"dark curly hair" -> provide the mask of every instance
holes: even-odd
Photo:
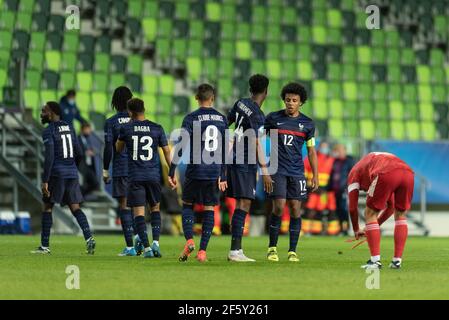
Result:
[[[293,82],[284,86],[282,90],[281,95],[282,100],[285,100],[285,96],[288,94],[295,94],[300,96],[300,100],[303,105],[307,100],[307,98],[308,98],[306,89],[301,84],[294,82]]]
[[[132,93],[130,89],[128,87],[124,86],[120,86],[115,89],[113,95],[111,104],[113,108],[120,112],[126,111],[127,107],[127,101],[131,99],[132,97]]]
[[[266,76],[259,74],[255,74],[250,77],[249,82],[250,92],[255,95],[258,94],[264,93],[267,89],[269,84],[269,80]]]

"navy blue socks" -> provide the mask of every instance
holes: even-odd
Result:
[[[42,215],[42,222],[41,241],[41,246],[44,247],[49,247],[50,232],[52,224],[52,213],[50,212],[43,212]]]
[[[290,220],[289,234],[290,236],[290,244],[289,251],[297,252],[296,251],[296,249],[301,229],[301,218],[295,218],[291,217]]]
[[[214,224],[214,211],[204,211],[203,214],[202,233],[200,245],[200,250],[206,250],[209,241],[213,230]]]
[[[241,248],[241,242],[243,234],[246,215],[247,213],[244,211],[240,209],[235,209],[234,213],[232,217],[231,225],[232,231],[231,229],[232,235],[231,250],[240,250]]]
[[[123,233],[125,238],[126,246],[129,247],[133,247],[133,225],[134,221],[133,220],[133,216],[131,210],[127,209],[124,209],[120,211],[120,215]]]
[[[194,218],[193,205],[188,205],[184,204],[183,206],[182,213],[182,223],[184,235],[186,240],[192,239],[193,237],[193,230]]]
[[[140,240],[143,244],[145,248],[148,248],[150,246],[149,243],[146,225],[144,216],[136,216],[134,219],[135,224],[137,233],[139,236]]]
[[[161,222],[161,216],[159,211],[157,211],[151,213],[151,221],[152,233],[153,241],[159,241],[160,236]]]
[[[269,227],[269,247],[276,247],[277,245],[279,233],[281,222],[281,217],[273,214],[271,215],[271,219]]]
[[[85,215],[81,209],[79,209],[75,211],[74,210],[73,214],[77,221],[83,233],[85,240],[87,240],[92,237],[88,221]]]

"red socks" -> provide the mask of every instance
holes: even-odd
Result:
[[[394,238],[394,244],[395,248],[394,253],[394,258],[401,258],[402,256],[406,241],[408,233],[408,230],[407,221],[404,217],[400,219],[395,221]]]
[[[371,256],[379,256],[380,254],[380,237],[381,239],[380,228],[378,222],[376,221],[377,222],[372,222],[367,224],[365,230],[366,235],[368,244],[370,249]]]

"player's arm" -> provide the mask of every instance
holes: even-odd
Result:
[[[221,169],[220,176],[218,180],[218,186],[220,191],[224,192],[227,188],[228,187],[227,182],[227,167],[226,162],[228,151],[228,147],[226,144],[226,131],[228,128],[228,126],[226,122],[224,129],[221,133],[222,139],[221,145],[222,151],[222,156]]]
[[[75,131],[72,126],[71,130],[72,130],[73,141],[74,153],[75,162],[78,167],[84,157],[84,153],[80,143],[75,133]]]
[[[41,187],[43,195],[47,197],[49,196],[48,185],[49,180],[54,161],[54,143],[53,136],[50,130],[46,129],[43,134],[43,139],[45,151],[44,152],[44,165],[42,177],[42,185]]]
[[[265,119],[261,119],[257,118],[257,120],[253,123],[250,119],[252,129],[255,130],[257,139],[256,140],[256,157],[261,170],[262,180],[263,178],[264,189],[267,193],[271,193],[273,190],[273,181],[268,171],[267,166],[267,162],[265,157],[264,146],[261,145],[259,139],[259,133],[260,135],[259,128],[264,131],[265,127]]]
[[[120,129],[120,133],[118,138],[115,144],[116,150],[119,153],[124,151],[125,147],[125,134],[126,136],[125,128],[122,126]]]
[[[190,141],[189,139],[184,139],[188,134],[191,138],[192,129],[192,125],[190,119],[186,116],[183,121],[181,128],[181,132],[182,136],[179,137],[179,139],[175,144],[174,150],[174,154],[177,154],[177,157],[171,158],[169,171],[168,176],[168,180],[171,187],[175,189],[177,185],[176,177],[175,175],[177,164],[174,160],[176,158],[181,159],[182,155],[184,149]]]
[[[104,142],[105,140],[103,155],[103,179],[105,183],[109,183],[110,182],[109,173],[109,168],[113,153],[113,144],[112,129],[110,125],[109,126],[108,121],[106,121],[104,128]]]
[[[315,141],[313,137],[306,141],[306,145],[308,153],[308,157],[310,165],[312,170],[311,191],[314,192],[318,189],[319,185],[318,172],[318,164],[317,155],[315,147]]]

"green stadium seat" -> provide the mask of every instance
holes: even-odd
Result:
[[[375,125],[373,120],[371,119],[363,119],[361,120],[360,121],[360,137],[365,140],[374,140],[376,136]]]
[[[265,25],[259,24],[254,24],[252,25],[251,26],[251,40],[258,41],[265,41],[267,31],[265,27]]]
[[[342,79],[344,80],[355,81],[357,78],[357,72],[356,65],[354,64],[348,63],[343,65],[343,70]]]
[[[297,32],[298,42],[305,44],[310,44],[312,41],[312,31],[310,27],[301,25],[302,26],[298,27]]]
[[[33,32],[31,35],[30,46],[29,44],[29,49],[33,51],[37,51],[42,52],[44,49],[46,41],[46,34],[42,32]],[[0,34],[0,39],[2,39],[1,35],[1,31]]]
[[[403,100],[407,102],[412,102],[414,103],[418,101],[418,96],[417,89],[416,85],[412,84],[407,84],[403,86]]]
[[[217,78],[218,70],[218,60],[215,58],[206,58],[204,61],[204,68],[201,70],[203,74],[209,82]]]
[[[176,114],[179,114],[184,116],[189,113],[190,109],[189,101],[189,97],[185,96],[175,96],[174,98],[174,102],[175,110],[174,110]]]
[[[218,89],[217,91],[219,98],[225,101],[234,95],[233,93],[233,89],[234,87],[231,79],[229,78],[220,78],[218,81]]]
[[[75,88],[75,77],[74,73],[70,72],[62,72],[60,77],[59,84],[59,89],[62,90],[67,91]]]
[[[236,29],[238,26],[233,22],[223,22],[221,25],[220,38],[223,40],[234,40],[236,37]],[[249,39],[244,39],[247,40]]]
[[[94,66],[93,63],[94,63],[93,60],[94,58],[92,54],[88,53],[80,53],[78,56],[78,61],[77,70],[80,71],[92,71]]]
[[[327,11],[327,22],[328,26],[336,28],[340,28],[343,27],[342,18],[342,14],[340,10],[334,9],[330,9],[328,10]]]
[[[389,119],[389,105],[384,101],[379,101],[374,104],[374,118],[376,119],[380,119],[384,120]]]
[[[76,99],[77,105],[80,111],[81,116],[86,119],[89,119],[89,114],[92,110],[91,105],[92,102],[90,93],[89,92],[77,91]]]
[[[371,30],[372,34],[371,39],[371,45],[374,47],[384,47],[385,45],[385,31],[383,30]]]
[[[222,9],[220,3],[212,2],[207,2],[206,5],[206,9],[207,19],[211,21],[214,21],[219,22],[221,19],[221,11]]]
[[[27,12],[19,12],[17,15],[15,28],[17,29],[15,30],[21,30],[29,32],[31,28],[32,18],[32,17],[31,13]]]
[[[344,111],[343,100],[333,99],[328,102],[329,112],[329,117],[332,117],[334,119],[342,119],[344,114]]]
[[[430,52],[430,64],[433,66],[440,67],[444,65],[444,61],[445,59],[443,51],[440,49],[431,49]]]
[[[432,100],[432,90],[431,86],[426,84],[421,84],[423,85],[418,85],[418,89],[419,99],[421,102],[431,102]]]
[[[78,72],[76,76],[77,84],[78,89],[82,91],[91,91],[93,86],[93,77],[91,72]]]
[[[141,55],[130,55],[129,57],[128,55],[127,70],[130,73],[136,74],[140,74],[142,72],[143,66],[143,60]]]
[[[406,135],[407,139],[412,140],[419,140],[421,137],[420,126],[418,121],[407,121],[405,124]]]
[[[44,57],[43,53],[38,51],[30,51],[28,55],[27,66],[28,69],[33,69],[38,71],[42,71],[43,67]]]
[[[376,121],[375,126],[376,124],[376,138],[381,139],[386,139],[391,137],[390,132],[390,125],[388,121]]]
[[[322,119],[324,120],[329,118],[328,107],[327,101],[328,100],[324,99],[315,98],[313,101],[313,106],[314,118],[317,119]]]
[[[311,62],[307,61],[299,61],[297,64],[297,75],[300,80],[312,80],[313,74],[312,66]]]
[[[171,53],[178,62],[184,62],[187,55],[187,40],[185,39],[174,39],[173,41],[173,45]]]
[[[398,48],[387,48],[386,53],[386,60],[387,64],[392,65],[398,65],[400,62],[400,52]]]
[[[161,114],[157,114],[156,117],[156,121],[162,126],[164,130],[167,135],[172,131],[173,127],[173,118],[171,115]]]
[[[395,120],[403,120],[404,116],[404,112],[405,112],[403,103],[400,101],[390,101],[389,105],[390,115],[390,119]]]
[[[281,62],[282,74],[282,78],[288,81],[292,81],[297,78],[297,74],[295,66],[295,61],[285,60]]]
[[[344,131],[344,124],[342,120],[335,119],[331,119],[329,120],[328,121],[328,134],[335,139],[340,139],[344,137],[345,136]]]
[[[444,70],[440,67],[432,67],[431,70],[431,75],[430,82],[433,84],[445,84],[445,75]]]
[[[175,91],[175,81],[172,75],[163,75],[159,77],[159,91],[161,94],[168,95],[173,95]]]
[[[266,18],[266,23],[275,25],[279,25],[281,22],[281,20],[284,24],[284,18],[282,15],[282,11],[280,7],[276,5],[270,5],[269,7],[268,5],[268,10]]]
[[[432,87],[432,101],[437,103],[440,102],[446,102],[447,100],[447,96],[446,87],[441,85],[436,85]]]
[[[152,18],[145,18],[144,20],[143,18],[142,24],[144,31],[145,38],[147,42],[153,42],[156,40],[158,27],[157,22],[158,21]]]
[[[328,95],[328,84],[326,81],[320,80],[317,80],[313,81],[313,96],[316,100],[316,98],[327,99]]]
[[[358,93],[357,88],[357,83],[355,82],[344,82],[343,85],[343,92],[345,99],[350,100],[357,100]]]
[[[24,92],[24,101],[25,107],[28,107],[32,109],[37,113],[41,106],[39,96],[39,92],[38,90],[30,89],[25,89]],[[37,116],[37,114],[34,115]]]
[[[421,138],[426,141],[433,141],[437,139],[436,132],[435,123],[433,122],[427,121],[421,123]]]
[[[418,65],[416,68],[416,75],[417,73],[419,83],[421,83],[425,84],[430,83],[431,75],[430,67],[425,65]]]
[[[344,118],[354,120],[359,119],[359,107],[356,101],[344,101],[339,99],[334,100],[337,101],[343,105],[343,116]],[[333,100],[332,103],[334,102]]]
[[[262,6],[257,6],[257,5],[252,7],[252,20],[253,24],[265,24],[267,12],[266,7]]]
[[[149,116],[151,120],[152,118],[154,121],[154,115],[156,114],[157,108],[157,99],[155,95],[146,93],[142,95],[141,99],[144,101],[145,111],[146,116]]]
[[[77,57],[76,53],[70,52],[64,52],[62,56],[60,69],[64,70],[65,71],[70,71],[75,72],[77,63]]]
[[[344,124],[344,130],[345,128],[344,135],[347,137],[356,138],[360,136],[359,120],[346,120]]]
[[[229,59],[220,59],[218,63],[219,63],[218,76],[220,77],[224,77],[228,78],[232,77],[234,68],[234,64],[233,60]],[[253,60],[252,63],[252,65],[261,62],[260,60]],[[253,75],[255,73],[257,73],[252,71]]]
[[[174,112],[173,107],[173,96],[171,95],[158,95],[157,98],[157,103],[156,112],[158,115],[161,114],[166,114],[172,116]]]
[[[246,41],[237,41],[236,46],[236,57],[240,59],[251,59],[251,54],[252,56],[251,50],[251,46],[250,42]]]
[[[97,53],[95,56],[95,62],[94,71],[102,73],[107,73],[109,72],[110,62],[110,57],[108,54],[102,53]]]
[[[342,99],[343,97],[343,92],[342,88],[341,83],[340,81],[331,81],[333,82],[328,82],[327,97],[332,100],[335,99]]]
[[[144,75],[143,78],[143,90],[145,93],[156,94],[158,91],[159,86],[158,81],[158,77],[154,75]]]
[[[341,45],[343,42],[343,38],[341,29],[331,28],[329,29],[327,29],[327,37],[326,42],[329,44]]]
[[[41,84],[41,73],[37,71],[33,70],[28,70],[26,71],[25,84],[26,88],[31,89],[37,90],[40,88]]]
[[[371,66],[369,65],[359,64],[357,68],[357,80],[365,82],[371,82],[371,81],[373,77],[371,70]]]
[[[402,97],[402,86],[399,84],[391,83],[388,87],[388,99],[393,100],[400,100]]]
[[[251,28],[250,24],[242,22],[238,24],[237,23],[236,29],[237,27],[235,34],[232,36],[238,40],[245,40],[247,41],[251,39]]]
[[[75,52],[78,50],[79,42],[79,37],[78,33],[69,31],[66,31],[64,34],[64,39],[63,50],[66,51],[70,51]]]
[[[129,0],[128,3],[128,16],[136,18],[140,18],[142,16],[143,8],[143,2],[140,0]],[[145,13],[148,13],[146,10]]]
[[[199,57],[201,57],[203,52],[203,42],[199,40],[189,40],[188,45],[188,56]]]
[[[93,105],[93,109],[94,111],[102,114],[106,114],[110,108],[109,104],[109,100],[108,97],[104,91],[99,91],[95,92],[92,92],[91,96],[91,100]]]
[[[330,63],[328,64],[327,73],[327,79],[330,80],[336,80],[340,81],[341,80],[342,72],[342,65],[338,63]]]
[[[386,37],[385,41],[385,45],[388,47],[394,47],[399,46],[400,41],[400,37],[398,31],[394,30],[389,30],[391,31],[385,31]]]
[[[9,32],[0,30],[0,49],[6,50],[9,51],[11,47],[12,43],[12,34]]]
[[[325,27],[321,25],[316,25],[318,26],[313,26],[312,30],[313,38],[314,43],[318,44],[322,44],[322,45],[326,44],[327,38],[326,28]]]
[[[54,90],[41,90],[40,93],[40,101],[39,105],[42,106],[47,102],[50,101],[59,101],[57,94],[58,93]],[[77,95],[77,100],[78,100],[78,93]],[[78,101],[77,101],[77,105],[78,105]]]
[[[358,63],[363,64],[370,64],[371,62],[371,48],[367,46],[360,46],[358,47],[357,48],[357,59]]]
[[[180,19],[184,19],[188,20],[190,17],[190,15],[189,4],[184,2],[176,2],[175,11],[175,18]]]
[[[47,71],[49,70],[43,72],[43,79],[42,86],[43,88],[52,89],[58,89],[59,75],[60,74],[52,71]]]
[[[416,63],[416,59],[414,50],[411,48],[402,48],[401,51],[401,64],[404,65],[415,65]]]
[[[188,75],[189,79],[196,82],[197,80],[198,82],[201,77],[201,73],[202,69],[201,63],[201,59],[197,57],[188,57],[186,63]]]
[[[384,83],[375,83],[374,86],[373,92],[372,99],[378,101],[385,101],[388,96],[388,92],[387,85]]]
[[[0,29],[2,29],[8,31],[12,31],[14,28],[16,15],[15,12],[4,10],[5,11],[1,12],[0,21]]]
[[[363,82],[357,84],[357,99],[361,101],[370,99],[373,93],[372,87],[373,88],[371,83]]]
[[[384,48],[382,48],[374,47],[373,49],[372,47],[371,61],[373,64],[377,64],[382,65],[386,63],[386,52]]]
[[[388,82],[392,82],[397,83],[401,82],[401,70],[399,66],[397,65],[389,65],[388,68]]]
[[[189,34],[191,39],[202,39],[204,34],[204,25],[202,21],[196,20],[194,21],[190,21],[189,30]]]
[[[406,139],[406,135],[404,122],[402,121],[396,120],[392,120],[394,121],[390,121],[391,134],[391,138],[397,140],[402,140]]]
[[[400,71],[402,74],[401,80],[406,83],[411,83],[415,84],[416,82],[416,68],[413,66],[401,66]],[[442,79],[441,77],[442,82],[440,83],[444,83],[445,81],[444,71],[441,69],[438,70],[441,71]]]
[[[169,39],[165,39],[159,38],[156,42],[156,56],[157,62],[160,66],[161,63],[163,65],[169,62],[171,50],[170,52],[170,41]]]
[[[0,69],[0,88],[3,88],[7,83],[7,71],[3,69]]]
[[[32,17],[32,22],[31,29],[32,31],[45,32],[47,31],[48,19],[48,18],[47,14],[35,12]]]
[[[282,75],[282,70],[280,61],[275,59],[271,59],[266,61],[266,67],[267,75],[269,79],[280,79]]]
[[[220,57],[223,58],[229,59],[230,58],[234,58],[236,55],[236,47],[234,41],[222,41],[220,44]],[[248,52],[245,53],[248,54]]]
[[[419,105],[419,109],[420,119],[423,121],[434,121],[435,117],[434,112],[434,107],[432,103],[428,102],[421,102]]]
[[[36,0],[21,0],[18,7],[18,11],[32,13],[34,9],[35,1]]]

